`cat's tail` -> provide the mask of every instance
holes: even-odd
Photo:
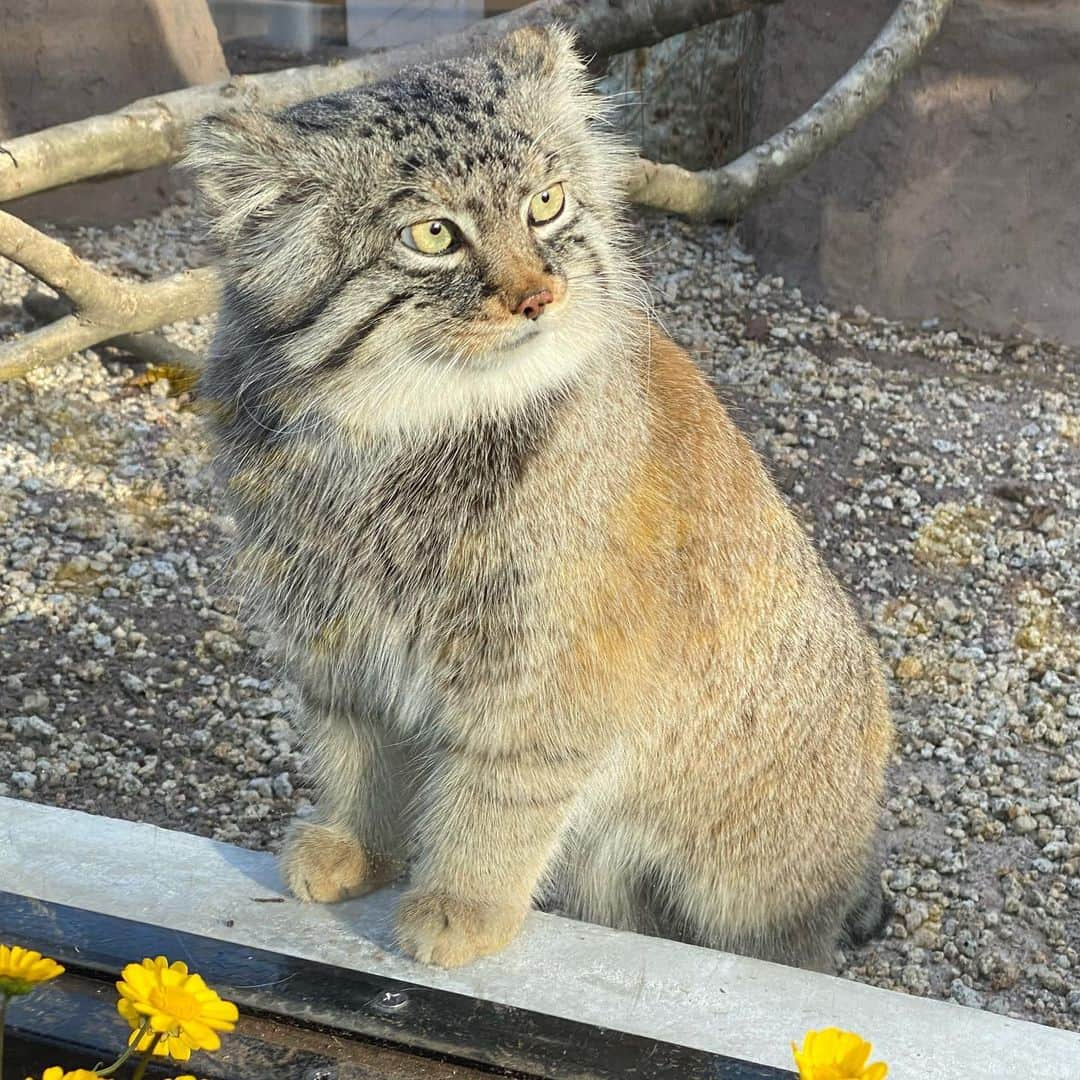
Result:
[[[842,926],[843,944],[853,947],[861,946],[882,936],[894,910],[892,899],[886,893],[880,881],[880,863],[876,856],[871,862],[865,876],[863,886],[844,918]]]

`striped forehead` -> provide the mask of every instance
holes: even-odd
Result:
[[[486,177],[501,185],[529,172],[551,168],[558,155],[554,148],[542,145],[541,135],[550,125],[542,119],[523,121],[533,110],[513,100],[520,86],[495,59],[470,58],[406,72],[399,79],[349,92],[335,94],[293,107],[284,114],[300,133],[343,139],[366,145],[383,171],[406,182],[399,188],[436,182],[476,182]]]

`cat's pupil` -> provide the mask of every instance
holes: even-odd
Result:
[[[433,235],[437,235],[441,230],[441,224],[437,222],[433,222],[430,226],[430,233]]]
[[[550,192],[544,190],[540,196],[542,202],[546,203],[550,201]]]

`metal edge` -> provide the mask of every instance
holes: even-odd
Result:
[[[0,891],[0,937],[49,954],[73,970],[114,977],[131,961],[160,954],[183,960],[221,994],[250,1011],[449,1056],[468,1063],[477,1062],[559,1080],[788,1080],[795,1073],[701,1050],[373,974],[54,903]]]

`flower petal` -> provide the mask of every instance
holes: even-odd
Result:
[[[125,966],[121,973],[123,982],[127,984],[136,995],[145,996],[152,990],[155,980],[151,972],[141,965],[132,963]]]
[[[11,984],[26,984],[30,986],[52,979],[63,973],[64,968],[55,961],[34,950],[30,950],[20,946],[12,946],[0,945],[0,978]],[[27,992],[21,989],[9,992],[16,993]]]
[[[859,1077],[868,1058],[872,1048],[870,1043],[850,1033],[843,1033],[844,1037],[838,1044],[838,1055],[837,1062],[840,1066],[842,1075],[848,1075],[854,1077]]]
[[[187,1044],[181,1039],[170,1039],[167,1046],[160,1049],[162,1054],[168,1053],[170,1057],[175,1060],[185,1062],[189,1060],[191,1055],[191,1050]]]
[[[823,1029],[819,1031],[807,1032],[805,1043],[806,1052],[812,1065],[824,1064],[831,1058],[832,1038],[832,1032],[836,1029]]]
[[[208,1051],[214,1051],[220,1048],[220,1037],[208,1026],[196,1020],[181,1021],[181,1026],[184,1033],[193,1044],[200,1049]]]
[[[232,1024],[238,1020],[239,1014],[235,1003],[219,999],[205,1004],[200,1009],[202,1017],[208,1021]]]
[[[799,1074],[799,1080],[813,1080],[812,1067],[810,1060],[803,1052],[799,1050],[793,1041],[791,1045],[793,1055]]]
[[[143,1031],[140,1035],[140,1030],[137,1028],[131,1032],[127,1044],[135,1046],[138,1051],[142,1052],[149,1048],[154,1039],[154,1034],[149,1031]]]

